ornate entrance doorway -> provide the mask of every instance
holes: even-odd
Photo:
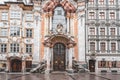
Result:
[[[65,69],[65,56],[66,48],[64,44],[60,43],[56,43],[53,48],[53,67],[54,71],[64,71]]]
[[[15,59],[11,60],[11,71],[14,72],[21,72],[22,66],[22,61],[18,59]]]

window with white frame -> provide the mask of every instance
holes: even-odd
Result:
[[[99,0],[99,4],[103,5],[104,4],[104,0]]]
[[[1,20],[8,20],[8,12],[2,12]]]
[[[94,4],[94,0],[89,0],[89,4]]]
[[[105,52],[106,48],[106,46],[105,42],[101,42],[100,44],[100,48],[101,52]]]
[[[10,36],[20,36],[20,27],[15,27],[17,26],[13,27],[10,27]]]
[[[1,52],[3,53],[7,52],[7,44],[1,44]]]
[[[90,35],[95,35],[95,28],[90,28],[89,31]]]
[[[99,12],[99,19],[105,19],[105,12]]]
[[[19,52],[19,44],[17,43],[11,43],[10,46],[10,52]]]
[[[0,36],[7,36],[8,31],[9,30],[5,28],[1,28],[1,32]]]
[[[109,4],[111,5],[114,5],[114,0],[109,0]]]
[[[62,11],[61,10],[57,10],[57,15],[62,15]]]
[[[31,38],[32,36],[32,29],[26,29],[26,37],[27,37]]]
[[[110,35],[115,35],[115,28],[110,28]]]
[[[31,13],[27,13],[26,16],[26,21],[33,21],[33,14]]]
[[[110,12],[110,19],[115,19],[115,12]]]
[[[116,43],[111,43],[111,51],[116,51]]]
[[[32,53],[32,44],[26,44],[26,53]]]
[[[95,19],[95,12],[89,12],[89,19]]]
[[[95,42],[90,42],[90,51],[95,51]]]
[[[10,14],[10,18],[14,18],[19,19],[21,18],[21,12],[19,11],[11,11]]]
[[[100,28],[100,35],[105,35],[105,28]]]

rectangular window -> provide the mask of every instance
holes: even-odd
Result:
[[[101,66],[102,68],[106,68],[106,61],[101,61]]]
[[[26,16],[26,21],[33,21],[33,14],[31,13],[27,13]]]
[[[26,44],[26,53],[32,53],[32,44]]]
[[[21,14],[20,11],[11,11],[10,16],[10,18],[14,18],[19,19],[21,18]]]
[[[111,51],[116,51],[116,43],[111,43]]]
[[[100,12],[99,15],[99,19],[105,19],[105,12]]]
[[[103,5],[104,4],[104,0],[99,0],[99,4]]]
[[[105,28],[100,28],[100,35],[105,35]]]
[[[94,4],[94,0],[89,0],[89,4]]]
[[[8,13],[6,12],[2,12],[2,17],[1,15],[2,19],[0,20],[8,20]]]
[[[104,47],[106,47],[104,42],[102,42],[101,44],[100,42],[101,52],[105,52],[106,48]]]
[[[115,35],[115,28],[110,28],[110,31],[111,35]]]
[[[10,36],[20,36],[20,27],[10,27]]]
[[[90,29],[89,33],[90,31],[90,35],[95,35],[95,28],[90,28]]]
[[[110,12],[110,19],[115,19],[115,13],[114,12]]]
[[[101,68],[109,68],[109,61],[101,60],[103,61],[98,61],[98,67]]]
[[[109,0],[110,5],[114,5],[114,0]]]
[[[95,13],[93,12],[89,12],[89,19],[95,19]]]
[[[6,28],[2,28],[1,31],[0,37],[1,36],[7,36],[8,30]]]
[[[57,10],[57,15],[62,15],[62,11],[61,10]]]
[[[17,43],[14,43],[10,44],[10,52],[19,52],[19,44]]]
[[[31,38],[32,36],[32,29],[26,29],[26,37],[27,37]]]
[[[117,61],[112,61],[112,67],[115,68],[117,67]]]
[[[7,44],[1,44],[1,52],[3,53],[7,52]]]
[[[94,42],[90,42],[90,51],[95,51],[95,43]]]

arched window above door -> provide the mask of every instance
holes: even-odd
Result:
[[[66,31],[66,25],[67,25],[65,13],[64,9],[60,6],[59,6],[55,8],[54,11],[52,23],[53,28],[52,26],[52,31],[55,32],[57,31],[57,25],[60,24],[64,27],[63,28],[62,32],[65,33]]]

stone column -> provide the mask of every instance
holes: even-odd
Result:
[[[69,35],[69,29],[70,25],[68,24],[70,24],[70,20],[68,16],[67,17],[67,32]]]
[[[45,57],[46,55],[47,67],[45,73],[48,74],[50,70],[50,56],[51,52],[50,54],[50,48],[48,47],[46,47],[46,50],[45,55],[46,53]]]
[[[52,16],[50,16],[50,32],[52,29]]]
[[[69,60],[68,69],[71,70],[72,70],[72,54],[73,56],[72,48],[69,48]]]

